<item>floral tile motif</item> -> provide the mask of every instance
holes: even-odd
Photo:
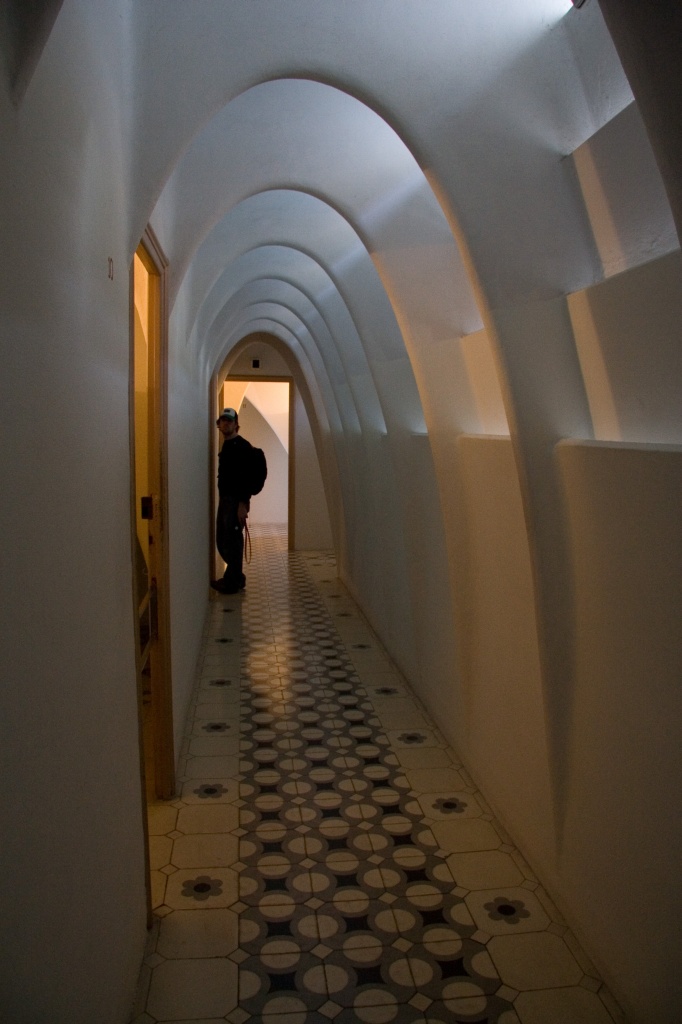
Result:
[[[238,900],[237,875],[230,868],[215,868],[211,870],[182,869],[169,876],[166,887],[165,902],[171,909],[178,910],[206,909],[211,907],[229,908]]]
[[[446,792],[420,795],[418,801],[424,816],[436,821],[449,819],[478,817],[483,812],[474,794],[463,792]]]
[[[402,748],[415,749],[419,749],[425,747],[437,747],[442,744],[434,731],[426,728],[405,728],[401,729],[392,729],[388,730],[387,735],[392,746],[399,752]]]
[[[533,893],[523,887],[502,889],[480,890],[470,893],[466,898],[467,905],[479,928],[494,935],[527,932],[543,931],[549,927],[550,921],[542,906]]]
[[[216,802],[220,803],[233,802],[239,798],[239,785],[234,779],[226,778],[221,778],[208,781],[192,780],[183,784],[181,791],[181,799],[184,804],[203,804]]]
[[[197,901],[206,901],[212,896],[218,896],[222,895],[223,889],[223,880],[220,878],[212,878],[207,875],[201,875],[194,878],[186,879],[183,883],[182,897],[192,898]]]

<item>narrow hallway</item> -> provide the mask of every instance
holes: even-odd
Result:
[[[246,595],[213,600],[179,768],[178,800],[150,808],[154,922],[142,971],[132,1022],[308,1024],[482,1022],[494,1024],[611,1024],[624,1018],[546,894],[494,818],[465,771],[389,660],[338,578],[331,553],[288,553],[284,532],[255,528]]]

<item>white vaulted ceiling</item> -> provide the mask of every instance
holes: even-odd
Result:
[[[424,418],[414,384],[431,344],[472,334],[482,327],[481,301],[495,304],[538,294],[552,294],[582,280],[593,262],[591,238],[577,210],[580,192],[560,159],[628,100],[629,92],[616,57],[601,56],[603,86],[600,110],[582,85],[590,54],[570,60],[572,31],[566,24],[567,0],[466,5],[451,2],[311,4],[305,0],[268,5],[265,20],[259,4],[152,0],[135,8],[138,44],[137,173],[141,180],[139,209],[133,211],[133,239],[151,219],[171,265],[171,301],[177,325],[209,374],[235,342],[256,324],[304,347],[320,388],[332,387],[324,405],[337,404],[349,423],[364,418],[380,428],[387,415],[385,389],[398,387],[403,412],[416,430]],[[472,401],[464,386],[460,402],[462,426],[472,425]]]

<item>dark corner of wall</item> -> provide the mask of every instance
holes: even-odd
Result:
[[[2,60],[2,78],[14,104],[20,106],[61,7],[64,0],[5,0],[0,5],[0,49]]]

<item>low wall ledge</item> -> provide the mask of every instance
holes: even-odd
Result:
[[[682,454],[682,444],[667,444],[650,442],[613,441],[567,438],[558,441],[554,449],[558,452],[568,448],[610,450],[626,452],[640,452]]]

